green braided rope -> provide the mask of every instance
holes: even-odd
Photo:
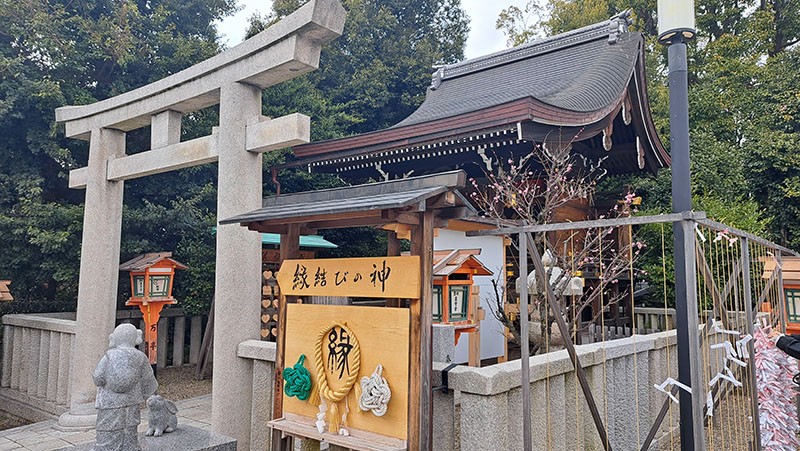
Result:
[[[284,393],[289,397],[296,397],[303,402],[310,397],[312,383],[309,371],[305,368],[303,363],[306,357],[304,354],[301,354],[297,362],[293,367],[288,367],[284,369],[283,376],[285,382]]]

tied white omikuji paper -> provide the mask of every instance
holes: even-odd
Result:
[[[792,381],[793,374],[797,372],[797,366],[796,361],[778,349],[775,343],[767,337],[771,331],[771,326],[757,326],[754,332],[754,357],[757,383],[761,440],[763,450],[778,451],[796,451],[800,446],[800,440],[795,433],[799,430],[794,385]]]

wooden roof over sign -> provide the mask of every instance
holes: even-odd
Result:
[[[624,12],[605,21],[510,49],[441,67],[434,74],[424,102],[414,113],[393,127],[349,137],[300,145],[292,149],[298,160],[284,166],[306,166],[310,171],[336,173],[344,176],[389,178],[413,170],[439,170],[456,167],[471,169],[467,162],[481,163],[492,154],[522,155],[534,143],[546,143],[551,146],[569,142],[573,152],[593,160],[604,158],[603,167],[611,173],[626,173],[644,170],[655,171],[670,164],[670,159],[658,137],[649,109],[645,80],[644,39],[641,33],[627,31],[630,12]]]
[[[405,216],[431,209],[437,210],[437,218],[444,220],[476,215],[477,211],[459,191],[466,184],[466,173],[460,170],[419,177],[324,190],[274,196],[263,199],[263,208],[220,221],[220,225],[239,223],[253,230],[264,232],[281,232],[281,228],[288,224],[301,224],[304,230],[310,232],[322,229],[380,225],[396,222],[410,222],[416,224],[416,220]]]
[[[12,282],[9,280],[0,280],[0,302],[5,301],[11,301],[14,299],[10,292],[9,286]]]

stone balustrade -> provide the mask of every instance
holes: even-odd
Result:
[[[0,398],[6,406],[3,410],[11,410],[18,415],[32,421],[47,420],[68,410],[69,385],[71,361],[76,325],[75,321],[69,318],[69,314],[15,314],[3,316],[3,347],[2,378],[0,382]]]
[[[5,409],[30,421],[51,419],[67,411],[69,406],[69,387],[76,325],[74,312],[29,314],[11,314],[3,316],[2,356],[0,386],[0,401]],[[197,363],[202,341],[204,316],[186,316],[181,308],[172,308],[163,311],[159,323],[157,367],[162,368]],[[130,322],[140,329],[144,329],[141,311],[135,310],[121,310],[117,312],[116,323]]]
[[[610,443],[614,449],[639,449],[667,396],[652,386],[660,384],[669,376],[677,378],[676,334],[672,331],[641,335],[617,340],[576,346],[578,356],[583,366],[601,417],[608,431]],[[515,450],[523,448],[521,416],[522,403],[520,362],[517,360],[481,368],[458,366],[448,373],[448,393],[438,391],[434,396],[434,449],[441,451],[473,449],[494,449]],[[534,449],[575,450],[604,450],[568,355],[562,350],[530,357],[531,427]],[[678,408],[673,407],[659,430],[653,449],[658,449],[658,441],[669,443],[668,431],[678,426]],[[441,370],[447,365],[436,363],[434,387],[441,382]],[[709,363],[712,374],[720,369],[720,359],[714,359]],[[721,339],[714,335],[713,342]]]
[[[252,360],[252,396],[250,450],[269,450],[271,441],[271,430],[265,426],[272,419],[273,405],[273,397],[276,351],[276,343],[256,340],[248,340],[239,344],[237,350],[237,357]]]

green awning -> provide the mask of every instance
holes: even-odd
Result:
[[[321,236],[317,235],[301,235],[299,243],[300,247],[321,248],[337,248],[339,246],[326,240]],[[280,234],[274,233],[262,233],[262,244],[276,245],[280,245]]]
[[[316,235],[300,235],[300,247],[319,248],[323,248],[327,249],[338,248],[338,245],[335,244],[326,240],[322,236]],[[276,245],[280,245],[280,234],[272,233],[261,233],[262,240],[262,244]],[[212,227],[212,234],[216,234],[216,227]]]

